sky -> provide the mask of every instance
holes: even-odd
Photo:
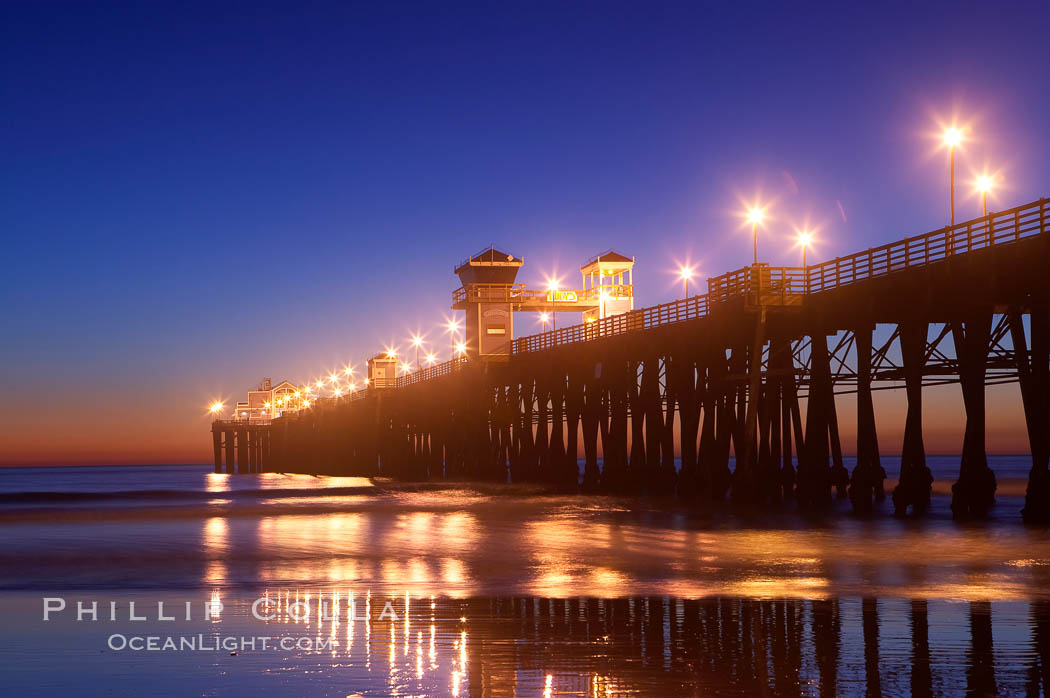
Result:
[[[739,214],[752,201],[769,206],[758,252],[771,264],[798,264],[793,229],[807,223],[817,230],[810,263],[942,227],[948,220],[947,158],[936,136],[949,123],[966,129],[957,157],[957,219],[981,214],[970,183],[984,169],[1000,175],[989,209],[1006,208],[1050,195],[1050,7],[1045,3],[667,3],[170,3],[6,3],[0,8],[0,237],[6,262],[0,281],[0,370],[7,395],[0,403],[0,464],[207,462],[211,454],[206,407],[216,397],[232,402],[265,377],[303,381],[424,332],[443,359],[449,350],[439,327],[450,312],[455,264],[489,243],[525,258],[520,281],[539,282],[552,273],[575,285],[580,263],[608,247],[636,257],[636,306],[664,303],[682,292],[673,273],[683,261],[710,277],[749,264],[752,239]],[[990,450],[1025,451],[1016,386],[991,391]],[[958,451],[962,412],[955,385],[927,402],[930,452]],[[887,425],[899,422],[902,397],[887,397]],[[518,318],[517,335],[538,331],[532,318]],[[893,433],[881,441],[886,453],[900,450]]]

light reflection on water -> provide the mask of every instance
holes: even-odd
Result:
[[[774,513],[757,521],[726,513],[700,514],[679,503],[606,497],[488,495],[467,489],[443,491],[398,491],[336,496],[315,494],[306,505],[300,497],[195,504],[105,505],[24,512],[0,525],[0,563],[0,587],[22,588],[123,586],[129,588],[245,587],[364,583],[377,592],[407,591],[416,596],[442,595],[454,598],[511,593],[556,597],[591,595],[607,597],[656,594],[695,598],[719,594],[760,598],[872,595],[975,600],[1018,600],[1050,597],[1050,531],[1003,522],[963,526],[936,515],[925,521],[900,521],[887,516],[865,521],[837,514],[816,522]]]
[[[259,619],[251,614],[252,594],[216,590],[210,598],[224,605],[208,622],[176,623],[159,632],[225,637],[305,638],[325,644],[278,651],[247,648],[239,652],[146,654],[93,651],[110,632],[147,632],[124,621],[85,629],[68,620],[48,629],[38,655],[19,649],[18,663],[10,662],[13,648],[0,646],[0,665],[10,670],[4,677],[17,696],[26,685],[52,693],[106,678],[120,677],[120,694],[187,695],[193,693],[236,693],[257,695],[314,694],[377,696],[460,695],[464,696],[613,695],[731,694],[738,695],[849,695],[1038,694],[1045,689],[1050,658],[1050,602],[952,602],[940,600],[862,597],[815,599],[684,598],[654,595],[612,598],[509,595],[455,599],[376,594],[366,588],[332,587],[313,590],[273,587],[259,592],[269,603]],[[24,615],[25,599],[0,596],[0,609],[23,630],[37,620]],[[64,672],[41,672],[42,665],[62,656]],[[140,594],[125,594],[123,602],[138,598],[140,610],[149,607]]]
[[[946,500],[937,500],[929,521],[861,520],[837,514],[815,522],[775,512],[753,519],[721,511],[701,513],[679,502],[617,498],[495,493],[463,487],[440,491],[388,490],[332,496],[321,491],[219,501],[86,504],[70,510],[21,511],[0,526],[0,603],[33,609],[24,627],[39,633],[36,613],[41,589],[92,597],[189,593],[224,604],[209,622],[210,631],[258,632],[248,607],[257,595],[274,600],[280,619],[268,624],[339,641],[321,650],[144,659],[143,655],[107,655],[105,665],[84,656],[84,633],[73,627],[57,644],[68,653],[56,655],[54,635],[41,635],[38,653],[0,643],[0,659],[14,670],[13,686],[58,657],[87,677],[117,675],[132,688],[146,665],[153,682],[172,681],[172,694],[215,693],[219,676],[233,677],[245,693],[353,695],[661,695],[717,691],[749,695],[880,694],[1023,693],[1046,683],[1050,664],[1050,533],[1002,521],[962,527],[946,519]],[[337,609],[334,617],[282,618],[300,601]],[[49,686],[77,689],[59,676],[43,677]],[[398,618],[379,618],[388,601]],[[95,629],[91,643],[111,631]],[[1000,508],[1017,510],[1004,496]]]
[[[216,541],[231,532],[208,518],[205,532],[206,550],[228,550],[240,569],[231,583],[340,583],[366,581],[383,589],[406,588],[417,596],[437,592],[455,598],[510,590],[545,596],[661,594],[690,597],[724,594],[761,598],[806,597],[867,593],[933,598],[1016,600],[1050,595],[1050,539],[1045,531],[1014,526],[964,527],[948,522],[859,522],[847,519],[819,528],[695,528],[670,516],[643,516],[567,506],[563,498],[534,498],[529,502],[508,502],[506,507],[481,498],[468,510],[405,511],[410,502],[390,508],[369,508],[347,513],[290,514],[260,518],[254,540]]]

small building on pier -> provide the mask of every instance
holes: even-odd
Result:
[[[291,412],[297,412],[308,405],[308,398],[300,388],[288,381],[282,381],[274,386],[270,378],[264,378],[254,389],[249,391],[247,400],[237,402],[232,419],[238,421],[246,421],[252,423],[267,423],[272,419]]]
[[[398,360],[396,355],[388,351],[379,353],[367,360],[368,373],[366,381],[366,386],[376,389],[390,388],[396,386]]]
[[[585,299],[598,300],[597,304],[583,310],[583,322],[593,322],[610,316],[623,314],[633,310],[633,274],[634,258],[622,255],[612,250],[607,250],[581,265],[580,269],[583,279],[583,295]]]

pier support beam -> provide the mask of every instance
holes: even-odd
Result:
[[[732,491],[732,499],[737,503],[754,504],[759,501],[759,468],[758,435],[759,410],[763,397],[762,372],[762,352],[765,342],[766,309],[763,305],[759,310],[755,323],[753,340],[748,350],[746,407],[744,419],[742,444],[738,441],[736,445],[736,466],[733,474]]]
[[[855,329],[854,334],[857,359],[857,461],[851,477],[849,493],[855,513],[867,514],[873,510],[874,501],[881,501],[885,497],[883,483],[886,474],[880,463],[877,435],[871,388],[871,356],[874,325],[870,323],[865,323]]]
[[[231,474],[236,472],[236,449],[235,434],[233,430],[229,429],[223,429],[223,441],[225,446],[226,456],[226,473]]]
[[[628,370],[626,386],[628,393],[628,406],[630,411],[631,437],[630,454],[627,475],[624,482],[624,491],[628,493],[637,494],[641,492],[646,474],[645,427],[644,404],[640,396],[638,372],[640,363],[635,360],[628,359]]]
[[[238,428],[236,434],[236,473],[248,473],[250,470],[248,455],[248,443],[247,430],[243,428]]]
[[[567,376],[565,405],[566,413],[566,440],[564,460],[564,464],[561,468],[561,481],[565,486],[574,490],[579,484],[580,475],[578,462],[580,425],[582,416],[584,397],[584,383],[588,370],[592,376],[596,368],[588,363],[581,368],[570,369]]]
[[[213,424],[212,429],[213,445],[214,467],[214,472],[217,474],[222,472],[222,440],[221,431],[218,429],[216,424]]]
[[[831,505],[831,469],[829,463],[829,433],[830,411],[834,409],[834,399],[826,337],[822,331],[811,335],[811,378],[808,401],[805,440],[805,456],[800,461],[797,492],[799,506],[804,509],[823,509]]]
[[[519,428],[520,434],[520,453],[518,461],[518,469],[512,472],[512,481],[517,482],[526,482],[534,479],[537,461],[534,433],[534,384],[531,376],[524,376],[520,378],[521,419]]]
[[[683,352],[672,357],[667,381],[675,385],[674,393],[678,402],[680,418],[680,440],[681,468],[678,479],[678,495],[689,498],[695,497],[700,489],[698,483],[697,441],[700,413],[700,407],[697,397],[694,360]]]
[[[804,443],[804,435],[798,398],[794,360],[794,354],[791,342],[786,340],[771,346],[770,359],[771,365],[775,365],[780,377],[778,382],[780,386],[780,430],[781,446],[780,453],[782,460],[779,476],[779,482],[782,496],[785,500],[794,497],[797,478],[793,458],[793,445],[798,464],[802,463]]]
[[[713,379],[715,363],[720,353],[723,367],[725,363],[725,354],[708,346],[703,348],[697,367],[697,389],[701,394],[703,414],[700,429],[699,451],[697,457],[696,492],[701,497],[711,498],[714,487],[713,478],[718,459],[718,445],[716,437],[716,415],[719,399],[721,387],[714,385]]]
[[[1015,308],[1010,312],[1009,322],[1032,457],[1032,462],[1022,515],[1024,522],[1032,524],[1050,524],[1050,307],[1044,302],[1033,305],[1031,312],[1031,349],[1027,347],[1021,311]]]
[[[601,406],[600,374],[604,374],[609,368],[605,361],[596,365],[592,371],[583,376],[582,387],[582,404],[580,405],[584,455],[585,460],[582,487],[585,492],[592,492],[598,490],[601,480],[601,473],[598,466],[597,445],[599,426],[599,418],[598,413]],[[604,444],[606,465],[613,454],[608,444]]]
[[[902,450],[899,482],[893,493],[895,516],[906,516],[909,506],[915,515],[923,515],[929,509],[933,477],[926,463],[922,430],[922,381],[926,358],[925,353],[928,325],[925,321],[912,320],[900,324],[899,333],[908,404]]]
[[[629,419],[629,410],[635,377],[633,365],[620,354],[616,354],[608,359],[608,378],[603,381],[605,388],[602,393],[587,394],[588,409],[593,411],[598,420],[598,428],[602,438],[603,459],[600,482],[600,489],[605,492],[622,492],[626,490],[631,477],[629,461],[628,431],[630,422],[635,421],[632,415]],[[608,424],[605,428],[606,412],[608,410]],[[603,373],[607,368],[603,362]]]
[[[537,424],[535,442],[537,454],[537,465],[533,476],[540,481],[549,481],[550,467],[549,405],[551,396],[550,389],[550,379],[545,370],[538,375],[536,382]]]
[[[993,313],[989,309],[972,312],[964,321],[954,321],[951,326],[959,365],[960,380],[966,414],[966,423],[959,479],[952,487],[953,496],[951,507],[955,519],[984,518],[994,503],[996,479],[987,462],[985,443],[985,390],[986,368]]]

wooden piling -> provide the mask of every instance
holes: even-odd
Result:
[[[992,309],[977,309],[968,314],[965,320],[956,320],[951,324],[958,360],[966,419],[959,478],[952,488],[953,495],[951,507],[955,519],[984,518],[994,503],[996,479],[987,462],[985,443],[985,376],[992,321]]]
[[[1026,523],[1050,524],[1050,305],[1043,302],[1032,305],[1030,315],[1031,335],[1032,339],[1030,350],[1026,339],[1021,308],[1012,308],[1009,317],[1010,332],[1018,371],[1020,391],[1024,410],[1032,460],[1022,517]]]
[[[235,432],[229,428],[223,429],[223,440],[225,445],[226,457],[226,473],[231,474],[236,473],[236,449]]]
[[[885,473],[880,464],[876,425],[871,388],[871,362],[872,340],[874,323],[862,323],[855,328],[854,332],[857,361],[857,461],[851,476],[849,493],[855,513],[871,513],[875,501],[880,501],[884,496],[883,482],[885,478]]]
[[[899,482],[893,493],[895,516],[905,516],[910,508],[913,514],[922,515],[929,509],[933,477],[926,463],[922,430],[922,381],[926,358],[925,350],[929,324],[917,319],[908,319],[899,325],[899,337],[906,388],[907,410],[902,450]]]
[[[213,451],[214,461],[214,472],[217,474],[222,472],[222,433],[217,423],[213,423],[212,428]]]

